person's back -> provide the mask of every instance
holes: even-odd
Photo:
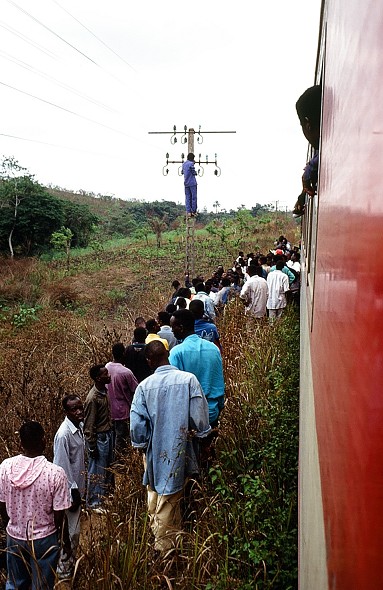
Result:
[[[125,348],[122,343],[117,343],[112,347],[113,362],[108,362],[105,366],[108,370],[111,380],[107,386],[111,415],[112,420],[125,420],[129,419],[130,408],[134,393],[137,386],[137,381],[132,371],[123,364],[124,358]]]
[[[215,305],[213,301],[205,290],[205,286],[203,283],[199,283],[196,287],[196,294],[194,297],[195,300],[201,300],[204,304],[204,319],[211,322],[215,322],[216,314],[215,309]]]
[[[8,577],[6,585],[7,590],[25,589],[31,587],[36,588],[53,589],[60,548],[60,535],[63,523],[64,513],[71,505],[68,481],[64,471],[61,467],[48,461],[43,454],[45,446],[45,431],[38,422],[30,421],[23,424],[20,429],[20,438],[23,449],[22,454],[4,460],[0,467],[0,511],[3,521],[7,523],[7,565]],[[69,557],[71,551],[68,535],[65,534],[65,547]]]
[[[268,287],[267,280],[261,276],[262,271],[262,267],[249,265],[248,270],[249,278],[243,286],[240,295],[240,299],[245,303],[245,313],[253,316],[256,318],[263,318],[266,314],[266,306],[268,295]]]
[[[177,341],[170,327],[170,320],[171,316],[169,312],[164,311],[160,311],[157,316],[160,327],[159,333],[157,333],[160,338],[167,340],[170,351],[177,343]]]
[[[191,303],[189,308],[195,319],[194,326],[194,331],[196,335],[215,344],[219,348],[220,352],[222,350],[221,345],[219,339],[219,334],[216,325],[203,319],[204,309],[204,305],[202,301],[193,299]]]
[[[207,400],[209,408],[209,419],[212,426],[217,424],[219,415],[224,403],[224,384],[222,358],[219,350],[217,346],[210,342],[201,338],[193,333],[194,327],[194,318],[190,311],[186,310],[181,310],[174,313],[171,321],[172,328],[176,338],[183,341],[171,350],[169,358],[170,363],[181,370],[193,373],[197,378],[200,383]]]
[[[267,283],[269,292],[267,303],[267,309],[272,310],[280,310],[286,307],[287,302],[285,293],[289,290],[289,280],[287,276],[283,271],[284,261],[278,261],[276,265],[276,270],[270,272],[267,279]]]
[[[139,383],[153,373],[149,366],[145,356],[145,350],[146,346],[145,342],[146,336],[146,328],[135,328],[134,332],[133,343],[125,348],[124,359],[124,365],[131,370]]]

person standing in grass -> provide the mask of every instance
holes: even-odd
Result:
[[[289,278],[283,271],[285,264],[283,260],[278,260],[276,264],[276,270],[271,270],[268,275],[267,282],[268,290],[269,292],[267,302],[267,308],[269,311],[269,317],[270,321],[273,321],[281,316],[285,307],[287,306],[286,294],[289,290]]]
[[[147,377],[153,373],[149,366],[145,357],[145,348],[146,346],[145,341],[147,333],[146,328],[139,327],[134,330],[133,343],[127,347],[124,354],[124,365],[132,371],[138,383],[145,379]]]
[[[218,419],[224,404],[224,392],[225,386],[224,381],[222,359],[219,349],[215,344],[197,336],[194,331],[195,320],[191,311],[187,310],[179,310],[173,313],[171,320],[171,326],[175,336],[181,343],[174,347],[170,353],[169,360],[171,364],[181,370],[193,373],[197,378],[207,399],[209,410],[209,418],[210,424],[214,429],[218,424]]]
[[[89,392],[85,401],[84,410],[84,433],[88,456],[87,507],[102,511],[101,505],[104,498],[108,493],[112,485],[113,478],[110,469],[113,459],[113,436],[109,402],[106,386],[111,380],[108,370],[103,364],[98,364],[91,367],[89,373],[94,385]]]
[[[55,582],[55,573],[59,558],[61,543],[67,558],[71,556],[71,547],[65,520],[65,510],[72,506],[67,477],[63,469],[47,460],[43,454],[45,447],[45,433],[41,424],[35,421],[28,421],[21,426],[19,434],[23,453],[4,460],[0,467],[0,512],[7,531],[7,576],[6,590],[28,590],[32,585],[33,589],[48,590],[53,589]]]
[[[180,504],[188,478],[198,473],[198,467],[192,439],[204,437],[210,432],[208,406],[200,385],[193,374],[179,370],[169,364],[168,352],[160,341],[155,340],[146,346],[145,354],[154,374],[138,385],[132,403],[130,421],[132,446],[145,452],[146,465],[143,481],[147,488],[148,511],[152,530],[155,538],[154,549],[165,553],[175,547],[177,533],[182,530]]]
[[[170,351],[169,361],[172,365],[183,371],[191,372],[197,377],[207,400],[209,411],[209,422],[213,430],[207,437],[201,440],[199,462],[201,467],[208,467],[215,454],[214,441],[217,435],[218,420],[224,405],[224,392],[225,388],[221,353],[216,345],[198,336],[194,331],[195,320],[190,310],[177,310],[171,318],[171,325],[174,335],[180,343]]]
[[[170,322],[171,314],[165,311],[159,311],[157,317],[160,328],[158,335],[159,337],[167,340],[169,347],[169,351],[177,344],[177,340],[176,340],[170,327]]]
[[[247,267],[247,271],[249,278],[245,283],[240,293],[240,298],[243,302],[245,306],[245,314],[257,318],[257,319],[262,318],[266,315],[266,306],[268,295],[268,288],[267,281],[262,276],[263,267],[251,265]]]
[[[75,556],[79,544],[80,534],[81,500],[85,493],[85,443],[82,429],[84,416],[83,403],[77,395],[67,395],[62,399],[62,404],[65,414],[65,418],[55,435],[54,442],[54,456],[53,463],[63,468],[67,476],[72,503],[71,507],[66,512],[72,552],[72,556],[69,560],[62,550],[57,569],[58,579],[66,579],[73,575]]]
[[[128,447],[129,433],[129,420],[131,404],[136,387],[138,383],[132,371],[124,365],[125,346],[120,342],[113,345],[112,350],[113,362],[108,362],[105,366],[111,378],[110,383],[106,385],[108,393],[111,415],[114,431],[114,445],[116,457],[125,453]]]

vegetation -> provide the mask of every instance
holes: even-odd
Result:
[[[293,310],[273,326],[252,323],[244,319],[242,306],[234,299],[219,320],[227,390],[215,463],[196,485],[193,494],[193,513],[181,538],[182,558],[164,563],[153,555],[151,534],[147,524],[141,457],[131,450],[123,470],[116,473],[116,489],[106,516],[88,515],[84,517],[80,559],[77,566],[75,587],[81,590],[181,588],[208,590],[287,589],[296,587],[297,561],[297,516],[298,319]],[[183,231],[161,232],[161,244],[157,248],[157,237],[150,232],[138,239],[134,237],[106,242],[97,237],[92,247],[82,250],[72,247],[69,271],[65,251],[45,261],[36,258],[0,259],[0,384],[2,420],[0,427],[1,459],[18,452],[17,431],[22,420],[32,418],[42,421],[47,431],[47,457],[51,458],[53,436],[62,419],[60,402],[63,394],[77,392],[84,398],[89,388],[88,368],[92,363],[109,361],[112,344],[121,339],[126,343],[131,339],[135,316],[153,317],[167,302],[174,277],[182,280],[184,269]],[[292,238],[296,226],[282,215],[253,216],[243,209],[231,218],[228,231],[219,236],[207,228],[198,230],[197,249],[198,271],[207,275],[219,264],[230,265],[238,250],[268,250],[277,235],[285,232]],[[215,228],[226,229],[218,213]]]

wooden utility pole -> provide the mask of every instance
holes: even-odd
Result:
[[[194,128],[188,128],[185,124],[183,132],[177,131],[175,124],[172,132],[149,132],[149,134],[164,134],[171,135],[170,141],[172,145],[176,144],[178,140],[177,135],[182,135],[181,140],[181,144],[187,144],[188,153],[195,153],[195,138],[197,139],[197,143],[201,145],[203,142],[203,138],[200,125],[197,133]],[[186,213],[186,256],[185,273],[194,278],[195,250],[195,217],[189,217]],[[214,160],[209,160],[207,154],[205,160],[201,160],[201,153],[197,161],[196,157],[194,162],[198,165],[197,176],[203,176],[204,172],[204,166],[210,164],[214,164],[215,168],[214,173],[217,177],[221,175],[221,170],[217,162],[217,153]],[[182,175],[182,165],[185,160],[185,154],[181,153],[181,160],[169,160],[169,155],[167,152],[166,157],[166,163],[163,169],[163,175],[167,176],[169,172],[168,164],[180,164],[177,174]],[[236,133],[236,131],[204,131],[203,134],[232,133]]]

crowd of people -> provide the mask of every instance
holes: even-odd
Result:
[[[177,280],[172,283],[173,292],[165,309],[159,311],[156,318],[136,318],[132,341],[126,347],[121,341],[112,345],[110,362],[93,365],[88,372],[93,384],[84,401],[74,394],[65,396],[61,403],[65,417],[54,438],[53,464],[44,457],[45,433],[42,424],[34,421],[25,422],[20,429],[21,454],[5,460],[0,467],[0,511],[7,530],[7,589],[53,588],[55,576],[63,579],[72,577],[79,543],[82,504],[91,512],[102,514],[108,507],[107,499],[113,492],[113,467],[118,468],[131,445],[143,454],[144,472],[143,483],[146,487],[148,512],[154,538],[153,549],[163,555],[174,550],[178,534],[182,529],[181,501],[188,481],[209,465],[214,455],[214,442],[224,404],[225,388],[222,358],[222,347],[216,319],[236,297],[243,302],[245,314],[265,323],[276,321],[286,306],[288,296],[298,305],[300,267],[298,246],[293,246],[281,235],[267,255],[240,252],[230,269],[218,266],[210,278],[184,276],[184,286]]]

